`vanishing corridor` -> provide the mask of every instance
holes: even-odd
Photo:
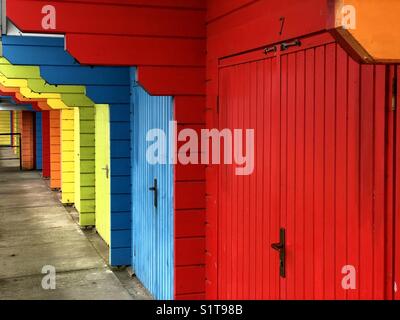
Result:
[[[59,202],[56,194],[48,188],[45,181],[41,179],[39,171],[19,171],[18,162],[0,161],[0,300],[8,299],[135,299],[122,284],[116,275],[112,272],[86,235],[82,232],[66,209]],[[41,285],[43,276],[42,267],[46,265],[50,265],[56,267],[56,290],[44,290]],[[0,151],[0,159],[11,155],[3,147]]]

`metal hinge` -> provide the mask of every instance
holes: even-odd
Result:
[[[398,91],[398,83],[397,76],[396,74],[393,78],[392,83],[392,111],[395,111],[397,109]]]

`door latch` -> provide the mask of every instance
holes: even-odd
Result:
[[[110,173],[109,167],[107,164],[105,168],[102,168],[102,171],[103,169],[106,173],[106,178],[109,179],[109,171]]]
[[[301,42],[300,40],[296,40],[292,42],[285,42],[281,44],[281,51],[285,51],[289,49],[291,47],[297,46],[301,46]]]
[[[286,231],[283,227],[280,230],[280,241],[279,243],[275,243],[271,245],[272,249],[273,249],[279,252],[280,268],[280,277],[285,278],[286,276],[286,249]]]
[[[154,179],[154,183],[153,187],[150,187],[149,190],[153,192],[154,192],[154,207],[157,208],[158,206],[158,184],[157,179]]]
[[[272,47],[268,47],[264,49],[264,52],[266,55],[272,52],[277,52],[277,47],[275,46],[270,46]]]

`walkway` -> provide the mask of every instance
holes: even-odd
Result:
[[[0,300],[9,299],[107,299],[139,299],[141,294],[135,297],[130,289],[124,286],[116,275],[107,265],[92,243],[80,229],[66,210],[59,202],[56,194],[48,189],[46,182],[42,180],[38,172],[22,172],[16,167],[18,163],[0,162]],[[56,290],[44,290],[41,283],[43,278],[42,267],[47,265],[54,266],[57,274],[56,281]],[[0,158],[6,157],[7,152],[0,148]]]

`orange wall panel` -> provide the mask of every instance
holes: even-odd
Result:
[[[60,115],[61,117],[60,111],[56,110],[52,110],[54,111],[50,111],[50,187],[53,189],[61,189],[61,145],[60,122]]]
[[[34,127],[34,120],[33,113],[28,111],[24,111],[20,113],[20,126],[22,142],[22,166],[23,170],[33,170],[35,167],[35,150]]]

